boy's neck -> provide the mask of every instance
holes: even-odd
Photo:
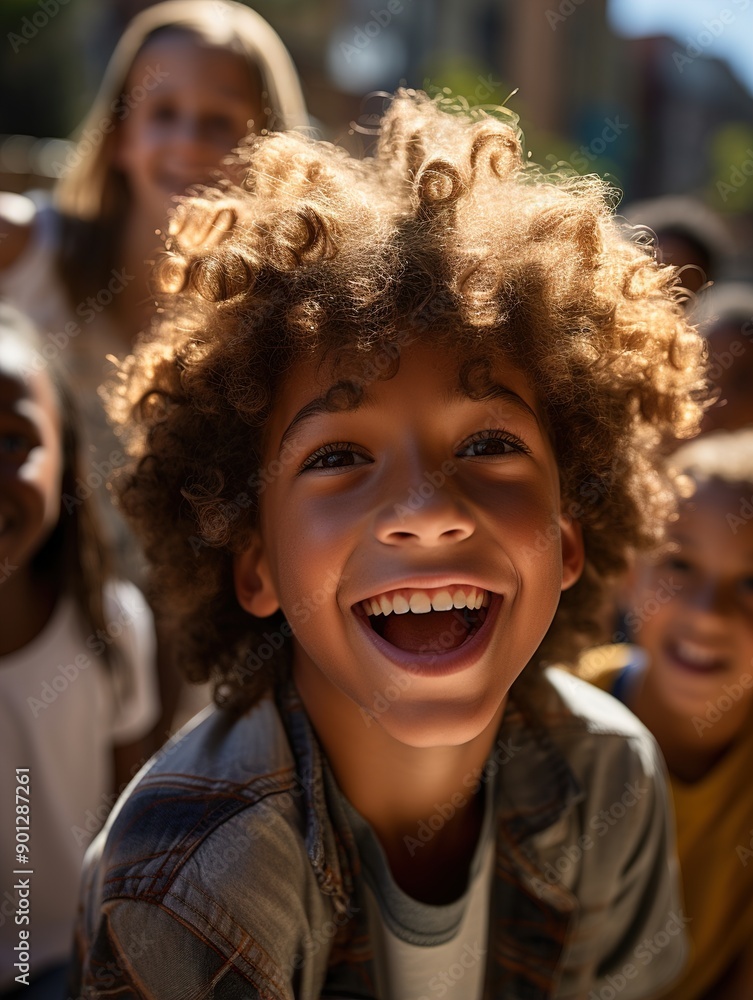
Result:
[[[376,720],[367,725],[356,706],[343,692],[335,692],[337,724],[333,726],[332,693],[325,707],[313,692],[298,684],[299,693],[343,795],[371,826],[385,851],[394,880],[407,894],[426,903],[440,904],[458,898],[464,890],[482,823],[484,807],[484,794],[476,791],[477,780],[491,752],[505,708],[504,702],[487,728],[473,740],[455,747],[412,748],[391,737]]]
[[[662,701],[661,693],[653,682],[650,666],[645,672],[628,706],[651,732],[659,745],[671,775],[689,785],[704,779],[726,754],[740,735],[747,721],[739,712],[731,711],[716,723],[699,734],[691,718],[684,714],[678,714]]]

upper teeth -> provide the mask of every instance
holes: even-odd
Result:
[[[361,606],[367,615],[376,615],[403,614],[409,611],[415,613],[427,613],[432,610],[441,611],[466,608],[475,609],[488,606],[490,601],[489,591],[465,585],[454,585],[446,588],[425,590],[421,589],[403,589],[377,595],[362,601]]]
[[[718,654],[713,653],[691,641],[683,639],[677,639],[677,651],[680,657],[698,666],[708,666],[715,663],[719,660]]]

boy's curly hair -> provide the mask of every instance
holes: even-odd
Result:
[[[627,552],[655,544],[673,505],[672,485],[658,458],[661,442],[694,434],[701,414],[702,342],[684,318],[674,269],[657,265],[652,248],[629,241],[613,219],[614,192],[595,176],[549,173],[524,161],[514,115],[469,111],[413,91],[399,91],[384,116],[374,156],[357,160],[330,144],[287,133],[257,138],[237,153],[236,180],[183,201],[176,214],[156,278],[163,303],[152,330],[124,365],[110,392],[110,414],[121,425],[137,465],[117,484],[121,503],[143,538],[163,604],[182,621],[183,662],[191,680],[214,679],[217,703],[245,706],[256,700],[288,662],[288,644],[268,640],[290,632],[281,613],[258,620],[240,609],[233,588],[232,558],[250,542],[264,485],[281,470],[261,467],[266,422],[284,374],[301,358],[328,358],[352,390],[395,372],[401,345],[415,338],[456,346],[471,362],[464,373],[469,382],[498,355],[513,361],[536,388],[560,470],[564,510],[581,521],[587,565],[580,581],[565,593],[536,660],[569,661],[598,631],[600,600],[607,580],[625,567]]]

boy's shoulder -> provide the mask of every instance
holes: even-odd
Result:
[[[600,686],[596,686],[592,679],[587,680],[564,668],[550,667],[543,672],[544,682],[536,688],[536,705],[539,715],[555,728],[582,730],[592,735],[614,736],[641,741],[647,737],[652,739],[648,730],[628,708]]]
[[[565,759],[585,798],[593,802],[610,795],[626,783],[637,779],[649,786],[663,786],[666,778],[664,765],[654,737],[637,717],[624,705],[610,694],[583,680],[564,668],[548,667],[529,691],[529,702],[540,725]]]
[[[201,964],[206,981],[214,980],[216,957],[232,953],[236,958],[225,969],[230,978],[241,974],[249,996],[257,996],[247,985],[252,982],[261,996],[295,955],[305,955],[305,932],[310,923],[323,924],[344,906],[330,884],[338,875],[336,858],[310,804],[321,792],[313,777],[319,771],[316,746],[297,733],[288,731],[274,698],[267,697],[239,717],[212,707],[199,714],[144,767],[121,797],[86,857],[82,886],[83,904],[78,932],[79,948],[95,963],[102,941],[102,914],[106,912],[107,933],[123,947],[146,950],[139,970],[145,981],[161,984],[146,995],[164,995],[164,950],[193,948],[186,970]],[[326,948],[307,967],[305,975],[322,978]],[[182,995],[177,979],[189,973],[181,971],[170,987]],[[254,927],[254,941],[249,940],[248,928]]]
[[[290,814],[289,801],[301,792],[294,754],[277,705],[272,697],[265,697],[245,713],[238,715],[211,706],[201,712],[163,746],[133,780],[113,810],[102,833],[107,841],[108,864],[118,864],[118,854],[127,852],[132,858],[121,858],[128,865],[134,856],[150,854],[153,840],[164,845],[172,841],[180,841],[186,851],[186,831],[195,830],[196,846],[217,832],[227,820],[264,802],[275,803],[283,813]]]

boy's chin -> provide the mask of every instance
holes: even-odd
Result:
[[[379,713],[370,708],[369,717],[371,726],[377,725],[394,741],[415,749],[426,749],[464,745],[478,739],[492,728],[496,731],[500,723],[506,702],[506,694],[500,702],[498,692],[496,698],[488,703],[469,705],[463,702],[448,704],[419,704],[411,705],[395,703]]]

